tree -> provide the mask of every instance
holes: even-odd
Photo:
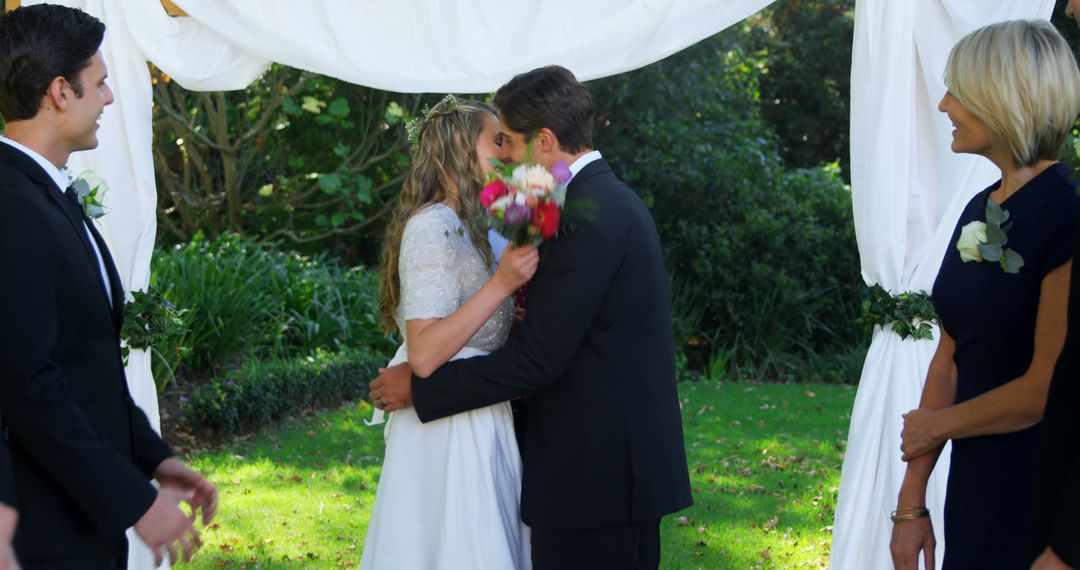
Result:
[[[423,96],[391,93],[355,85],[275,64],[246,90],[231,92],[189,92],[159,70],[154,69],[154,156],[159,192],[158,228],[171,241],[187,241],[199,230],[213,237],[227,231],[266,240],[283,240],[301,249],[323,249],[343,245],[343,240],[367,232],[392,206],[409,163],[407,142],[402,121],[418,111]]]

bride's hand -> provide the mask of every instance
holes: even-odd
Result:
[[[493,278],[505,293],[507,297],[530,280],[537,270],[539,255],[537,248],[530,245],[515,248],[509,244],[502,254],[498,268]]]

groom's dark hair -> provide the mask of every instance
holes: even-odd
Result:
[[[563,151],[573,154],[592,147],[593,108],[591,96],[585,86],[567,69],[561,66],[551,65],[517,75],[495,93],[493,103],[499,111],[501,119],[510,129],[525,134],[527,140],[531,140],[541,128],[548,128],[555,134]]]
[[[64,77],[78,96],[82,95],[83,87],[79,81],[79,74],[87,67],[103,41],[105,26],[101,21],[78,9],[48,4],[21,7],[0,15],[0,114],[7,122],[31,119],[37,115],[49,85],[58,76]]]

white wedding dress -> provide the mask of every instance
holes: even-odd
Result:
[[[361,570],[395,570],[530,569],[529,530],[520,520],[521,462],[509,403],[505,402],[422,424],[412,407],[392,413],[385,427],[386,452],[360,566]],[[472,243],[455,211],[440,202],[421,209],[405,226],[399,261],[401,300],[395,319],[404,339],[406,320],[447,317],[479,290],[492,274]],[[506,340],[512,320],[512,300],[508,300],[452,359],[482,355],[499,347]],[[407,345],[402,344],[391,364],[407,361]]]

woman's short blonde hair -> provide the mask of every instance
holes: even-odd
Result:
[[[1042,20],[1018,20],[993,24],[979,29],[962,38],[951,51],[945,72],[945,81],[952,96],[986,125],[990,133],[992,148],[1008,149],[1016,166],[1028,166],[1040,160],[1056,160],[1070,130],[1080,111],[1080,74],[1068,44],[1049,22]]]

